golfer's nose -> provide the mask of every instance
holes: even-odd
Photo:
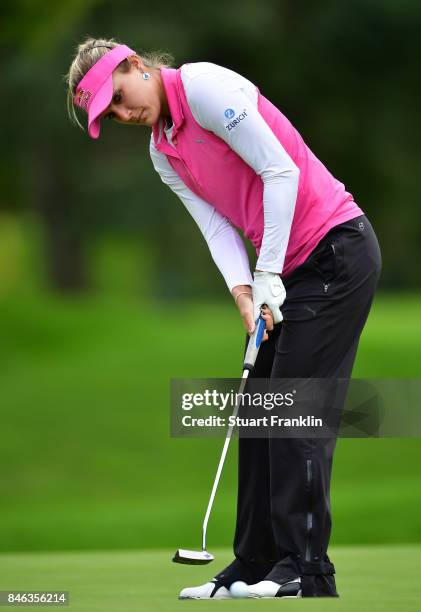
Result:
[[[126,122],[131,120],[132,118],[132,111],[127,109],[120,106],[116,106],[112,111],[114,114],[117,120],[120,121]]]

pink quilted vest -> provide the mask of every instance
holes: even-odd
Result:
[[[167,156],[168,161],[189,189],[212,205],[250,240],[259,255],[264,229],[263,196],[263,183],[260,177],[220,138],[211,132],[202,128],[195,120],[188,105],[179,69],[161,68],[161,74],[173,123],[172,139],[174,147],[166,140],[163,119],[153,126],[153,137],[156,148]],[[302,138],[289,121],[273,104],[258,92],[258,110],[300,171],[297,200],[283,270],[279,270],[283,277],[287,276],[306,259],[326,233],[334,226],[364,214],[340,181],[336,180],[305,144]]]

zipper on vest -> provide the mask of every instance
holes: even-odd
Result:
[[[202,193],[201,185],[199,184],[197,180],[195,180],[186,164],[182,158],[181,157],[179,158],[186,172],[190,178],[190,179],[195,186],[197,186],[197,191],[199,191],[201,195],[199,196],[203,198],[201,199],[206,199]]]
[[[305,561],[311,561],[311,539],[313,524],[312,501],[312,482],[313,478],[312,473],[312,459],[307,459],[306,465],[307,469],[307,476],[308,502],[308,508],[306,520],[306,540],[305,557]]]
[[[193,185],[195,185],[198,192],[200,192],[200,196],[202,199],[206,199],[202,193],[202,188],[199,182],[194,178],[186,164],[184,160],[179,153],[176,148],[178,141],[177,137],[177,133],[171,137],[172,147],[167,138],[167,143],[170,148],[176,153],[175,157],[181,162],[187,175],[188,175]]]

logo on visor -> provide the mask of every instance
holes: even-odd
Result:
[[[87,110],[87,107],[90,100],[92,96],[92,92],[86,89],[81,89],[78,93],[78,97],[77,102],[79,106],[85,110]]]
[[[232,119],[235,115],[235,111],[233,109],[229,108],[225,110],[224,114],[227,119]]]

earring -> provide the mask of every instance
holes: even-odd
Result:
[[[150,73],[146,72],[145,71],[142,75],[142,78],[145,80],[149,80],[151,76]]]

